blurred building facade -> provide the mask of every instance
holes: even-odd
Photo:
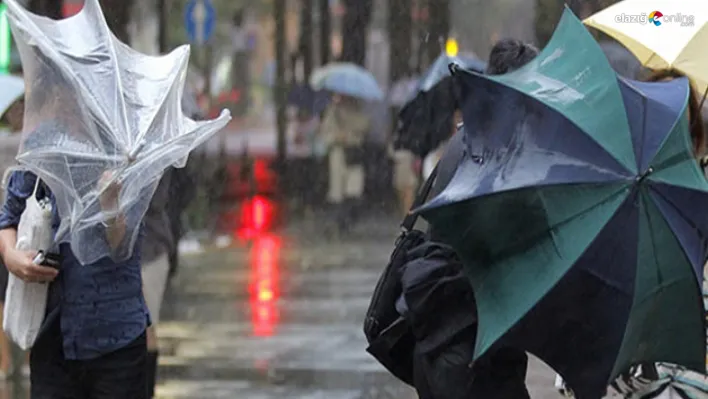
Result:
[[[451,0],[451,35],[458,40],[461,52],[475,52],[481,59],[486,59],[494,42],[501,38],[512,37],[533,43],[537,42],[535,30],[536,10],[536,0]]]

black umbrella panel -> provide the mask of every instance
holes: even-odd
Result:
[[[394,134],[394,148],[409,150],[417,156],[422,158],[433,151],[450,138],[454,131],[454,114],[457,107],[451,77],[447,77],[428,91],[419,93],[415,98],[404,106],[399,113],[398,125]]]

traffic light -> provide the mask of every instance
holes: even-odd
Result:
[[[453,57],[457,56],[459,49],[457,41],[453,38],[449,38],[446,43],[445,50],[446,48],[446,53],[448,56]]]
[[[11,33],[8,18],[6,4],[2,3],[0,6],[0,74],[7,74],[9,73],[11,58]]]

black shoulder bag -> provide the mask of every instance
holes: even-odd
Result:
[[[405,383],[412,385],[413,381],[413,348],[415,344],[415,339],[407,323],[400,315],[396,309],[396,302],[402,294],[401,269],[407,263],[409,250],[424,243],[426,239],[425,233],[414,229],[418,214],[409,213],[404,219],[401,224],[402,231],[396,242],[388,264],[382,272],[372,296],[364,323],[364,330],[369,346],[366,350],[394,375]],[[431,189],[437,173],[437,166],[425,182],[413,204],[411,210],[418,208],[426,201]]]

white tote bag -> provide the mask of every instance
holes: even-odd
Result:
[[[48,284],[26,282],[10,273],[6,292],[3,324],[3,328],[8,337],[24,350],[31,348],[37,336],[45,315],[48,290]],[[38,177],[33,193],[26,201],[26,208],[21,216],[17,231],[17,241],[16,248],[25,251],[48,251],[53,243],[53,238],[51,225],[52,217],[52,206],[48,198],[36,199],[40,181]]]

